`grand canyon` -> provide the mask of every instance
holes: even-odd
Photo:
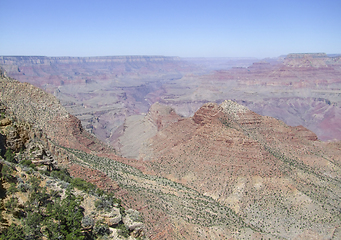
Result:
[[[17,157],[24,152],[30,153],[28,142],[30,134],[40,139],[45,150],[57,165],[65,167],[73,176],[92,183],[102,189],[113,193],[115,197],[122,200],[122,206],[137,210],[143,219],[143,235],[130,228],[130,238],[161,239],[341,239],[341,56],[321,53],[296,53],[269,59],[241,58],[186,58],[159,56],[70,57],[16,56],[1,56],[0,102],[12,120],[2,123],[1,142],[2,158],[7,148],[13,150]],[[13,141],[6,127],[19,128],[8,122],[15,121],[28,122],[30,127],[25,127],[26,135],[19,131]]]

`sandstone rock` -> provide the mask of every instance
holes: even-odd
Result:
[[[25,145],[28,139],[28,134],[26,130],[20,126],[17,126],[7,125],[5,129],[4,128],[4,132],[6,136],[6,146],[16,152],[18,152],[26,147],[25,146]]]
[[[120,209],[118,208],[113,208],[111,212],[108,214],[104,214],[103,217],[105,217],[106,221],[110,228],[111,227],[112,227],[116,225],[121,222],[122,218],[120,211]]]
[[[11,120],[7,118],[5,118],[0,121],[0,126],[6,126],[11,124]]]
[[[43,156],[46,155],[45,150],[42,144],[37,142],[32,142],[28,145],[27,149],[31,154],[32,157],[36,159],[43,159]]]
[[[132,231],[133,231],[137,230],[135,231],[139,232],[139,230],[144,228],[144,224],[142,223],[140,218],[139,213],[138,211],[132,209],[128,209],[127,211],[126,209],[126,215],[123,219],[123,222],[128,229]]]

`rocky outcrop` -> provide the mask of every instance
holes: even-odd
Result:
[[[120,209],[114,207],[109,214],[103,214],[102,217],[104,217],[106,221],[107,222],[109,227],[112,227],[118,224],[122,221],[122,216],[120,212]]]
[[[134,236],[137,237],[143,236],[144,226],[144,225],[140,216],[140,213],[137,211],[132,209],[128,209],[126,212],[126,214],[123,219],[123,221],[126,227],[131,231],[132,231]]]
[[[205,104],[195,113],[193,117],[193,121],[197,124],[204,125],[209,123],[213,123],[223,117],[223,115],[221,109],[217,104],[212,103],[209,103]]]

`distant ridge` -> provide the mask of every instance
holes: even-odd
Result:
[[[84,63],[103,62],[129,62],[142,61],[146,62],[151,61],[151,62],[166,61],[177,61],[181,59],[179,57],[167,56],[142,56],[135,55],[137,56],[115,56],[81,57],[58,57],[36,56],[0,56],[0,64],[6,65],[7,64],[13,64],[14,61],[18,64],[41,64],[64,63],[74,63],[80,61]]]
[[[317,58],[323,58],[328,57],[326,53],[291,53],[287,55],[286,58],[304,58],[308,57]]]

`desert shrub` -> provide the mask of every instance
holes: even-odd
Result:
[[[56,232],[61,236],[58,236],[62,239],[83,239],[82,232],[81,233],[82,228],[81,223],[82,222],[84,209],[80,205],[81,199],[72,194],[69,188],[66,192],[66,197],[60,201],[60,200],[47,204],[46,210],[47,216],[48,214],[46,233],[49,239],[56,239],[55,234]]]
[[[3,164],[1,171],[1,176],[3,180],[10,181],[14,179],[13,175],[12,177],[13,170],[14,169],[10,166],[6,164]]]
[[[60,181],[59,183],[58,181],[58,186],[59,186],[63,189],[67,189],[68,188],[70,184],[68,182]]]
[[[93,230],[93,232],[95,235],[99,235],[102,236],[110,234],[110,230],[108,225],[102,221],[97,221]]]
[[[29,167],[35,170],[36,170],[36,166],[33,164],[31,160],[24,160],[19,163],[21,164],[25,167]]]
[[[29,212],[24,222],[24,231],[26,234],[26,239],[38,239],[40,238],[42,234],[40,230],[43,218],[42,215],[37,212]]]
[[[13,223],[8,227],[8,228],[4,230],[0,236],[0,239],[3,240],[18,240],[25,239],[25,235],[22,227],[17,225]]]
[[[133,221],[138,222],[143,222],[143,219],[139,212],[131,209],[130,209],[126,211],[127,215],[128,213],[130,217]]]
[[[92,192],[96,189],[96,186],[91,183],[87,182],[84,180],[80,178],[74,178],[73,180],[72,178],[71,185],[74,187],[80,190],[87,192],[87,193]]]
[[[15,153],[10,149],[7,149],[5,154],[4,156],[6,161],[14,163],[16,163],[16,161],[14,157],[15,157]]]
[[[11,183],[10,186],[7,191],[8,194],[12,194],[16,192],[18,192],[18,190],[15,183]]]
[[[29,180],[28,182],[30,183],[30,189],[34,192],[38,192],[40,190],[40,186],[39,186],[41,182],[41,180],[34,176],[32,176]]]
[[[48,175],[54,178],[56,178],[62,180],[62,181],[70,183],[72,180],[72,176],[71,178],[69,171],[68,173],[67,169],[63,168],[59,170],[55,170],[50,173],[47,172],[46,175]]]
[[[84,216],[81,223],[82,223],[82,226],[86,228],[93,227],[94,225],[94,219],[91,217],[87,215],[88,216]]]
[[[109,200],[108,200],[104,197],[100,197],[99,199],[95,201],[95,207],[100,210],[103,210],[110,211],[113,206],[113,202]]]
[[[18,206],[18,199],[15,197],[11,197],[4,205],[4,206],[8,212],[14,212],[16,207]]]
[[[101,189],[97,188],[95,194],[96,192],[96,195],[100,197],[104,195],[105,193],[105,191]]]
[[[118,232],[119,235],[123,237],[128,238],[130,236],[130,232],[129,231],[125,225],[121,223],[122,224],[120,224],[117,226]]]
[[[30,188],[30,186],[28,184],[24,183],[19,183],[17,189],[22,192],[27,192]]]

